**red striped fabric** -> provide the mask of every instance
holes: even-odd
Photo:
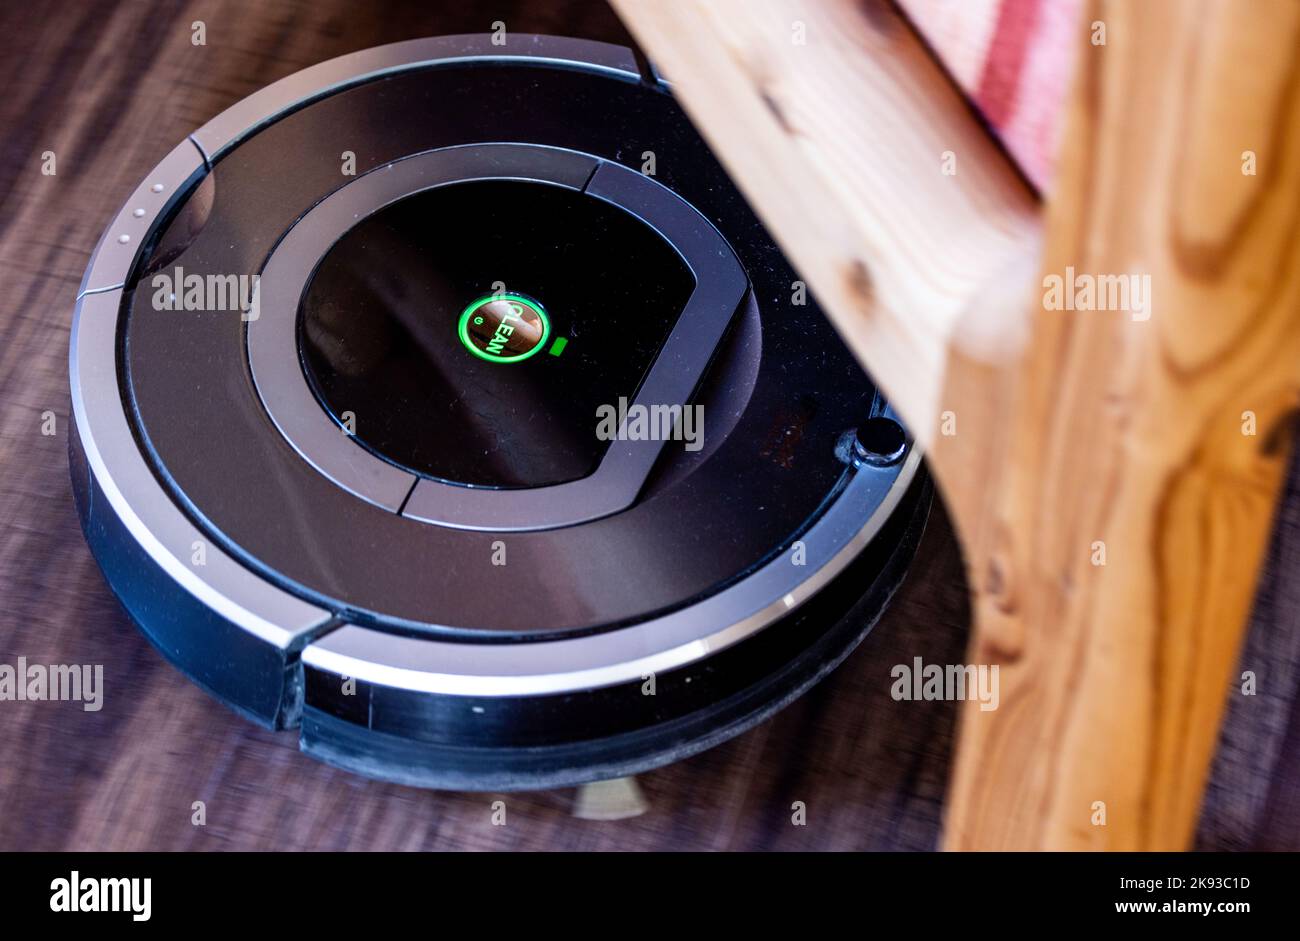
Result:
[[[935,50],[953,76],[991,124],[1030,179],[1042,189],[1052,180],[1061,118],[1076,49],[1076,31],[1089,28],[1080,18],[1081,0],[900,0],[900,6]]]

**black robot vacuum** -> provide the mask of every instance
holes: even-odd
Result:
[[[302,751],[360,774],[421,786],[496,790],[564,785],[643,771],[718,744],[781,708],[838,664],[869,630],[901,579],[928,512],[930,489],[910,439],[649,64],[626,48],[557,37],[434,37],[362,51],[299,72],[234,105],[181,143],[142,181],[103,236],[80,286],[71,343],[72,476],[86,538],[114,593],[164,656],[215,697],[266,727],[297,730]]]

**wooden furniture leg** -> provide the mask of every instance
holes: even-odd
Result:
[[[836,0],[613,0],[853,348],[930,450],[931,462],[962,539],[975,604],[970,662],[999,667],[1000,696],[994,711],[966,703],[947,816],[945,846],[957,849],[1178,849],[1189,845],[1258,570],[1289,446],[1300,366],[1300,7],[1290,0],[1094,0],[1079,23],[1078,68],[1058,180],[1049,201],[1043,254],[1037,201],[903,19],[886,3]]]

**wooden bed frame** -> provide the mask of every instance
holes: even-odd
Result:
[[[928,456],[963,544],[975,618],[969,662],[1000,666],[1000,708],[964,707],[946,815],[944,844],[951,849],[1184,849],[1190,845],[1226,695],[1240,686],[1235,664],[1289,451],[1300,360],[1300,5],[1290,0],[1090,2],[1079,23],[1076,72],[1055,186],[1043,204],[902,16],[890,4],[870,0],[613,0],[616,7],[819,298],[834,323],[906,418]],[[1137,277],[1150,295],[1127,308],[1059,309],[1048,289],[1070,271],[1100,278]]]

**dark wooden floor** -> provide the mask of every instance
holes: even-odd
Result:
[[[106,689],[103,711],[86,714],[76,703],[0,703],[0,848],[634,849],[929,849],[936,844],[953,732],[953,704],[893,702],[889,667],[917,656],[939,664],[963,660],[967,615],[958,550],[941,511],[935,514],[908,581],[875,632],[835,675],[767,724],[716,750],[638,779],[649,806],[644,815],[615,823],[575,818],[575,790],[507,795],[507,826],[491,825],[491,803],[502,795],[434,793],[370,782],[317,764],[296,752],[294,735],[260,731],[213,702],[162,660],[119,610],[81,540],[66,471],[68,329],[76,290],[89,252],[126,193],[174,144],[223,108],[269,82],[328,57],[390,41],[439,33],[487,31],[495,19],[517,32],[549,32],[626,41],[614,14],[599,2],[349,2],[345,0],[218,2],[61,0],[37,4],[5,0],[0,8],[0,593],[0,662],[103,663]],[[1300,493],[1293,484],[1243,666],[1259,675],[1260,696],[1234,697],[1199,837],[1203,848],[1300,848],[1300,629]],[[206,24],[207,46],[191,45],[191,23]],[[190,823],[194,801],[207,804],[206,827]],[[807,806],[807,826],[790,824],[795,800]],[[44,151],[56,154],[57,175],[40,173]],[[42,435],[44,412],[57,414],[57,435]]]

